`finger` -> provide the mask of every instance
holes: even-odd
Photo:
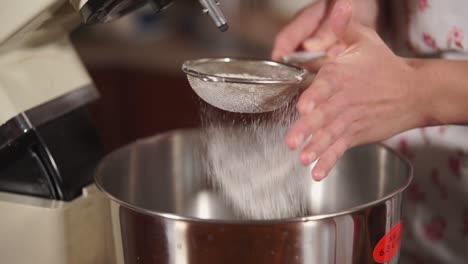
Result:
[[[298,121],[290,128],[286,137],[286,143],[290,149],[294,150],[301,146],[305,140],[311,133],[317,129],[322,126],[325,121],[325,114],[321,111],[315,111],[308,115],[300,117]]]
[[[347,31],[349,27],[352,16],[353,11],[352,8],[352,0],[337,0],[331,12],[330,19],[331,17],[331,22],[333,30],[338,37],[342,37]]]
[[[319,159],[315,165],[312,171],[312,176],[316,181],[320,181],[326,177],[328,173],[329,173],[336,163],[343,155],[348,148],[347,143],[344,137],[338,140],[328,149],[321,155]]]
[[[335,37],[336,39],[334,43],[338,40],[344,41],[348,46],[354,43],[360,39],[363,35],[363,26],[360,26],[359,24],[352,21],[353,10],[352,7],[352,0],[337,0],[333,6],[330,14],[330,18],[326,22],[328,31],[335,33],[333,34],[327,33],[326,36],[332,36],[329,38]],[[330,38],[329,41],[333,42]],[[317,35],[321,35],[318,32]]]
[[[307,137],[312,134],[319,129],[325,126],[328,120],[334,120],[337,115],[341,110],[341,106],[338,104],[330,103],[319,107],[308,115],[301,116],[298,121],[295,122],[288,132],[286,139],[286,143],[290,149],[294,150],[301,146]]]
[[[322,26],[319,30],[313,37],[305,40],[302,45],[304,49],[305,50],[311,52],[325,51],[326,50],[337,41],[337,38],[334,32],[330,30],[330,27],[326,26]]]
[[[332,32],[334,31],[329,31],[329,32],[318,35],[318,34],[311,38],[307,39],[302,44],[302,48],[303,46],[304,50],[312,52],[321,51],[327,50],[330,46],[336,43],[337,39],[336,35]]]
[[[328,100],[336,92],[337,86],[334,82],[334,79],[336,74],[333,66],[326,66],[322,67],[315,77],[311,85],[301,95],[298,102],[297,106],[298,110],[301,115],[305,115],[310,113],[318,106],[322,103]]]
[[[340,138],[346,135],[349,148],[354,144],[354,138],[357,132],[362,129],[362,117],[363,107],[356,107],[351,109],[348,109],[333,121],[326,127],[315,133],[312,139],[303,149],[300,157],[303,164],[308,165],[315,161],[319,157],[332,145]]]
[[[306,115],[312,112],[316,106],[329,99],[333,93],[333,88],[331,84],[323,78],[318,75],[309,88],[304,91],[301,95],[297,104],[297,109],[301,115]]]
[[[327,55],[322,58],[319,59],[314,61],[297,65],[305,69],[309,72],[311,73],[315,73],[319,72],[322,67],[331,62],[338,56],[346,51],[347,47],[344,43],[338,42],[337,42],[331,46],[328,50],[326,50]]]
[[[325,14],[326,8],[326,1],[320,1],[301,11],[292,22],[291,22],[278,34],[276,38],[275,43],[272,54],[272,60],[280,60],[282,56],[289,54],[296,50],[303,41],[312,35],[312,33],[316,31],[322,19]]]
[[[342,136],[346,131],[346,123],[340,119],[339,119],[332,122],[331,124],[314,134],[312,140],[302,151],[300,157],[301,160],[304,165],[309,165],[313,162],[319,157],[328,149],[333,145],[336,140]]]

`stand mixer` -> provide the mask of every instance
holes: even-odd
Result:
[[[67,34],[82,22],[89,24],[108,22],[149,3],[157,13],[168,6],[172,0],[44,0],[30,1],[4,0],[0,12],[0,213],[0,258],[2,263],[35,263],[39,264],[90,263],[117,263],[114,247],[107,200],[97,191],[93,183],[93,169],[104,153],[97,132],[85,108],[87,104],[97,99],[99,95],[71,43]],[[200,0],[201,5],[222,32],[228,29],[227,23],[214,0]]]

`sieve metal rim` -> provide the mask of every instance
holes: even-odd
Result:
[[[240,83],[245,84],[294,84],[301,83],[305,78],[307,71],[304,69],[288,64],[269,60],[261,59],[237,58],[227,57],[222,58],[207,58],[192,60],[188,60],[183,63],[182,67],[182,71],[188,75],[194,77],[198,78],[204,81],[211,82]],[[283,79],[257,79],[249,78],[227,77],[222,76],[215,74],[209,74],[198,71],[193,69],[193,66],[198,64],[210,62],[231,62],[234,61],[252,61],[270,65],[271,66],[278,66],[287,67],[298,71],[298,74],[293,77],[295,78]]]

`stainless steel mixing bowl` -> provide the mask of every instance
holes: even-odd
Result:
[[[116,249],[120,263],[160,264],[173,263],[177,264],[246,263],[296,263],[319,264],[338,263],[342,264],[387,263],[398,263],[398,249],[401,237],[401,219],[402,193],[411,181],[412,169],[406,160],[382,145],[369,145],[355,148],[347,152],[327,178],[320,183],[310,181],[310,205],[314,214],[300,218],[265,221],[242,220],[235,217],[231,209],[206,181],[203,172],[201,160],[202,156],[199,131],[194,130],[183,130],[168,133],[142,140],[111,153],[100,164],[97,171],[96,182],[100,189],[110,197]]]

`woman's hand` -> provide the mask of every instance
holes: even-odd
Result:
[[[329,57],[333,57],[344,49],[344,45],[340,41],[332,29],[332,23],[331,12],[337,0],[320,0],[315,3],[305,8],[277,35],[272,55],[273,60],[281,60],[282,57],[298,50],[317,51],[327,51]],[[378,4],[378,0],[350,0],[348,3],[354,11],[354,20],[359,23],[375,29],[377,25]]]
[[[300,116],[299,120],[292,126],[287,136],[286,142],[291,149],[295,149],[301,146],[310,134],[313,138],[302,150],[300,158],[306,166],[318,159],[312,173],[314,179],[319,180],[323,179],[346,150],[354,146],[386,139],[402,131],[422,125],[426,123],[425,106],[420,104],[425,101],[421,89],[414,80],[414,68],[410,66],[406,60],[396,56],[392,52],[379,37],[375,31],[351,20],[351,7],[348,0],[337,0],[330,17],[329,24],[330,29],[340,42],[344,44],[345,49],[334,58],[320,68],[313,83],[301,96],[297,106]]]

